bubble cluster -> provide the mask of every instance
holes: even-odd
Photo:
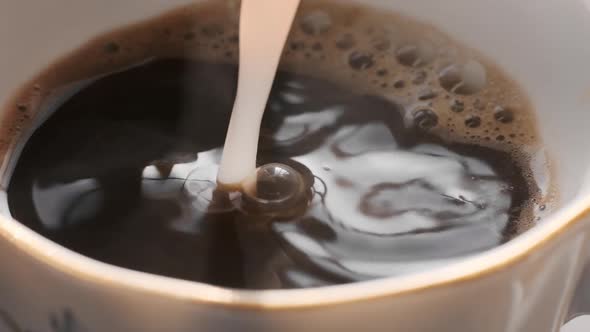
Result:
[[[426,121],[434,132],[452,139],[476,143],[497,142],[500,134],[505,137],[504,142],[498,146],[503,149],[508,141],[513,145],[532,144],[537,135],[531,108],[522,90],[502,72],[479,54],[460,45],[436,29],[388,14],[320,2],[315,3],[303,1],[296,18],[281,63],[283,68],[336,80],[363,93],[384,95],[405,106],[408,112],[412,113],[417,102],[427,103],[429,111],[435,114],[438,120],[432,125]],[[208,60],[236,62],[238,58],[238,32],[239,6],[226,4],[212,11],[187,9],[161,22],[162,27],[155,30],[137,26],[97,41],[105,57],[105,65],[122,65],[140,57],[167,56],[185,56]],[[86,51],[85,58],[99,59],[96,54]],[[492,136],[497,123],[502,129]],[[21,113],[31,116],[25,108]],[[467,136],[466,130],[473,131]]]
[[[355,14],[329,6],[306,6],[305,1],[299,14],[298,25],[292,32],[290,38],[290,50],[281,63],[284,67],[317,75],[330,76],[365,93],[385,95],[405,105],[415,126],[455,140],[494,146],[507,150],[512,150],[517,143],[532,144],[530,135],[518,136],[521,131],[535,131],[531,107],[518,86],[482,56],[461,46],[435,29],[404,21],[392,22],[390,16],[379,20],[376,16],[364,17],[362,11]],[[331,60],[318,68],[313,61],[321,58]],[[425,103],[428,107],[415,110],[415,103]],[[502,124],[501,130],[493,135],[495,123]],[[314,51],[311,55],[308,48]]]

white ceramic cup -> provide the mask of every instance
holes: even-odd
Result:
[[[480,332],[556,332],[570,317],[590,311],[590,176],[590,150],[587,145],[590,138],[590,42],[590,0],[412,0],[356,0],[365,5],[399,12],[433,24],[457,39],[489,56],[525,87],[537,110],[543,139],[554,161],[561,202],[559,208],[544,222],[518,238],[497,248],[451,265],[411,275],[323,288],[302,290],[236,291],[132,271],[101,263],[64,249],[5,216],[0,218],[0,331],[58,331],[62,332],[149,331],[327,331]],[[182,0],[51,0],[0,0],[0,104],[5,103],[17,87],[32,77],[51,61],[75,48],[89,38],[117,27],[155,15],[178,5],[198,1]]]

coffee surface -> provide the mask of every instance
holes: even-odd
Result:
[[[538,146],[533,112],[522,90],[489,62],[430,27],[393,14],[384,15],[364,9],[320,2],[304,3],[286,49],[263,120],[259,148],[259,163],[281,162],[298,170],[305,182],[306,201],[285,216],[244,209],[232,202],[221,204],[215,198],[215,178],[235,94],[237,76],[236,9],[229,1],[189,7],[155,20],[105,35],[54,66],[18,95],[12,125],[5,136],[17,138],[33,128],[30,119],[49,116],[24,144],[8,187],[8,203],[13,218],[65,247],[98,260],[141,271],[233,288],[260,289],[299,288],[344,283],[420,271],[498,246],[532,226],[548,204],[529,164]]]

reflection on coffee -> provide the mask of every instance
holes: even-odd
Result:
[[[101,261],[136,270],[234,288],[259,289],[300,288],[352,282],[419,271],[492,248],[529,229],[543,213],[550,197],[538,180],[549,175],[532,171],[529,163],[539,146],[532,109],[522,90],[501,71],[474,52],[458,45],[439,31],[400,16],[329,3],[310,2],[303,5],[291,36],[264,116],[259,146],[259,164],[283,163],[260,170],[278,176],[267,182],[260,176],[257,194],[236,197],[215,191],[215,178],[235,93],[237,74],[237,7],[218,1],[182,9],[173,14],[102,36],[42,74],[18,96],[7,135],[16,139],[35,116],[52,114],[24,144],[8,189],[8,204],[15,219],[67,248]]]

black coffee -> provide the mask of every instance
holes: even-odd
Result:
[[[95,66],[110,68],[126,63],[134,65],[54,90],[35,107],[30,104],[17,104],[23,124],[35,113],[51,115],[26,142],[8,187],[8,203],[13,217],[48,238],[72,250],[104,262],[136,270],[227,287],[253,289],[299,288],[351,282],[422,270],[495,247],[532,226],[543,198],[526,163],[535,144],[531,114],[520,89],[491,66],[457,61],[441,67],[436,44],[408,44],[379,31],[353,35],[371,19],[381,29],[377,13],[332,5],[322,9],[322,19],[316,6],[302,7],[299,29],[294,30],[265,113],[259,147],[260,164],[279,161],[296,169],[304,177],[306,199],[292,214],[266,214],[219,202],[215,197],[214,180],[230,116],[237,79],[237,67],[231,60],[235,55],[235,25],[231,10],[217,4],[196,8],[219,20],[186,26],[190,16],[184,11],[108,37],[118,41],[99,41],[86,49],[98,50],[111,60]],[[145,40],[146,30],[158,36],[141,56],[123,54],[126,40]],[[408,37],[428,28],[388,14],[389,21],[409,29]],[[487,69],[487,88],[463,76],[482,67]],[[63,76],[82,78],[70,73],[79,63],[74,56],[62,63]],[[457,45],[444,41],[449,49]]]

